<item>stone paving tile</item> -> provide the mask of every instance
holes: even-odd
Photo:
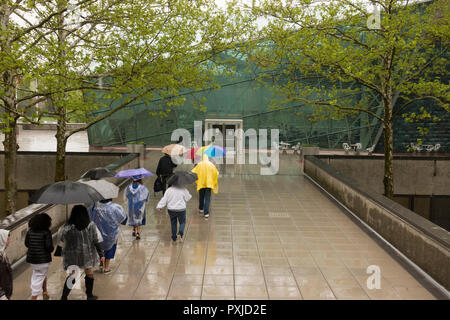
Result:
[[[133,239],[130,226],[121,226],[121,233],[115,259],[111,261],[112,273],[106,275],[96,272],[94,291],[101,299],[146,299],[151,300],[180,299],[231,300],[249,299],[435,299],[432,295],[398,263],[394,260],[318,190],[301,176],[234,176],[220,176],[220,193],[212,196],[210,219],[206,220],[197,211],[198,196],[193,185],[188,187],[194,198],[188,204],[184,243],[173,243],[170,239],[170,222],[166,213],[157,213],[154,209],[161,196],[151,196],[147,208],[147,225],[142,228],[140,241]],[[66,276],[61,267],[61,258],[55,257],[48,276],[50,299],[58,299]],[[15,278],[13,299],[29,299],[30,268]],[[368,289],[366,283],[369,276],[366,271],[370,264],[379,265],[382,271],[381,289]],[[83,282],[81,289],[73,290],[68,299],[85,299]],[[149,179],[145,182],[151,188],[154,180]]]

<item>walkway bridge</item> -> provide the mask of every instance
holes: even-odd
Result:
[[[267,176],[246,173],[238,174],[228,169],[227,173],[221,176],[219,194],[212,197],[210,218],[206,220],[197,211],[198,196],[193,185],[189,189],[194,198],[188,203],[185,242],[173,244],[170,238],[170,222],[166,213],[159,213],[154,209],[161,195],[152,193],[147,208],[147,224],[141,232],[142,240],[135,240],[131,234],[131,227],[122,225],[116,257],[111,263],[112,272],[108,274],[95,272],[94,294],[104,299],[330,299],[448,299],[448,290],[437,290],[429,276],[416,270],[391,248],[349,212],[344,209],[311,180],[300,172]],[[54,257],[48,277],[48,288],[51,299],[59,299],[66,275],[62,267],[61,257]],[[13,299],[30,299],[31,269],[26,264],[15,271]],[[369,288],[368,279],[373,275],[367,271],[370,266],[377,266],[380,270],[380,288]],[[73,289],[69,299],[85,299],[83,283],[80,289]],[[154,161],[145,161],[145,167],[154,172]],[[147,187],[152,191],[153,179],[146,180]],[[299,165],[298,158],[288,160],[293,166]],[[116,200],[122,204],[122,197]],[[448,270],[448,264],[441,267]]]

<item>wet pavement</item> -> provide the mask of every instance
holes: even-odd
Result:
[[[167,214],[154,212],[161,193],[156,196],[152,193],[147,208],[147,224],[141,232],[142,240],[135,240],[131,234],[131,227],[122,225],[116,257],[111,263],[112,272],[108,274],[95,273],[94,293],[101,299],[277,299],[435,299],[433,295],[425,288],[342,211],[303,176],[226,175],[219,178],[219,194],[212,197],[210,218],[206,220],[197,212],[198,196],[193,186],[188,187],[194,198],[188,203],[185,237],[184,242],[173,244],[170,237],[170,222]],[[60,299],[65,275],[60,258],[55,256],[49,273],[48,288],[51,299]],[[30,293],[31,268],[29,268],[14,280],[14,290],[13,299],[29,299]],[[371,265],[379,266],[381,271],[381,289],[369,289],[367,285],[367,268]],[[85,299],[83,280],[80,288],[72,290],[69,299]],[[145,182],[151,191],[154,179],[150,178]]]

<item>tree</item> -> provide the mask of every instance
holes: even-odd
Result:
[[[214,55],[235,45],[244,33],[245,18],[230,3],[226,11],[218,10],[212,2],[205,0],[194,1],[184,0],[156,0],[151,2],[144,0],[127,0],[89,3],[76,7],[73,1],[67,0],[47,2],[46,9],[40,13],[44,15],[50,12],[66,10],[67,14],[57,16],[47,22],[46,42],[41,46],[43,67],[48,72],[40,76],[42,91],[52,92],[48,95],[54,110],[48,114],[57,118],[57,147],[55,181],[65,180],[65,150],[67,141],[72,135],[89,127],[137,101],[148,101],[156,97],[167,99],[168,111],[172,106],[181,104],[185,100],[175,97],[182,88],[201,89],[212,81],[211,73],[205,68],[205,63]],[[67,125],[73,118],[82,119],[87,123],[81,129],[69,131]],[[107,108],[109,112],[97,117],[92,111]]]
[[[393,118],[406,111],[408,107],[419,101],[431,101],[449,111],[450,88],[447,80],[449,64],[448,58],[449,42],[449,5],[447,1],[436,0],[426,3],[402,0],[353,1],[349,0],[334,1],[290,0],[282,2],[274,0],[264,0],[253,7],[253,13],[258,17],[266,17],[267,24],[262,31],[263,43],[268,45],[253,46],[250,50],[253,62],[265,67],[280,70],[274,86],[288,101],[296,101],[315,107],[315,116],[342,117],[347,114],[365,113],[381,121],[384,127],[384,194],[393,199]],[[377,106],[367,106],[363,100],[358,100],[358,95],[362,90],[371,91],[382,103]],[[324,79],[323,85],[306,81],[312,78]],[[372,5],[377,7],[380,12],[380,20],[372,11]],[[431,112],[429,106],[423,112]]]
[[[14,213],[16,209],[16,203],[17,185],[16,181],[17,159],[17,121],[22,117],[34,122],[27,114],[32,114],[35,106],[44,101],[46,97],[40,97],[34,91],[23,85],[33,80],[39,65],[35,58],[45,33],[42,29],[43,25],[53,17],[64,13],[60,11],[50,12],[46,15],[42,15],[39,19],[31,13],[46,2],[44,1],[3,0],[0,4],[0,72],[1,76],[0,83],[0,108],[2,108],[1,120],[2,130],[5,136],[3,143],[5,154],[5,162],[4,169],[6,214]]]

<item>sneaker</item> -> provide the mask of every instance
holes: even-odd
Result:
[[[204,217],[207,218],[209,217],[209,214],[205,214]]]
[[[110,273],[113,271],[110,269],[108,270],[104,270],[103,273],[106,274]]]
[[[178,235],[178,242],[183,243],[183,237],[180,235]]]
[[[200,210],[199,208],[199,214],[203,214],[204,212],[204,210]]]

